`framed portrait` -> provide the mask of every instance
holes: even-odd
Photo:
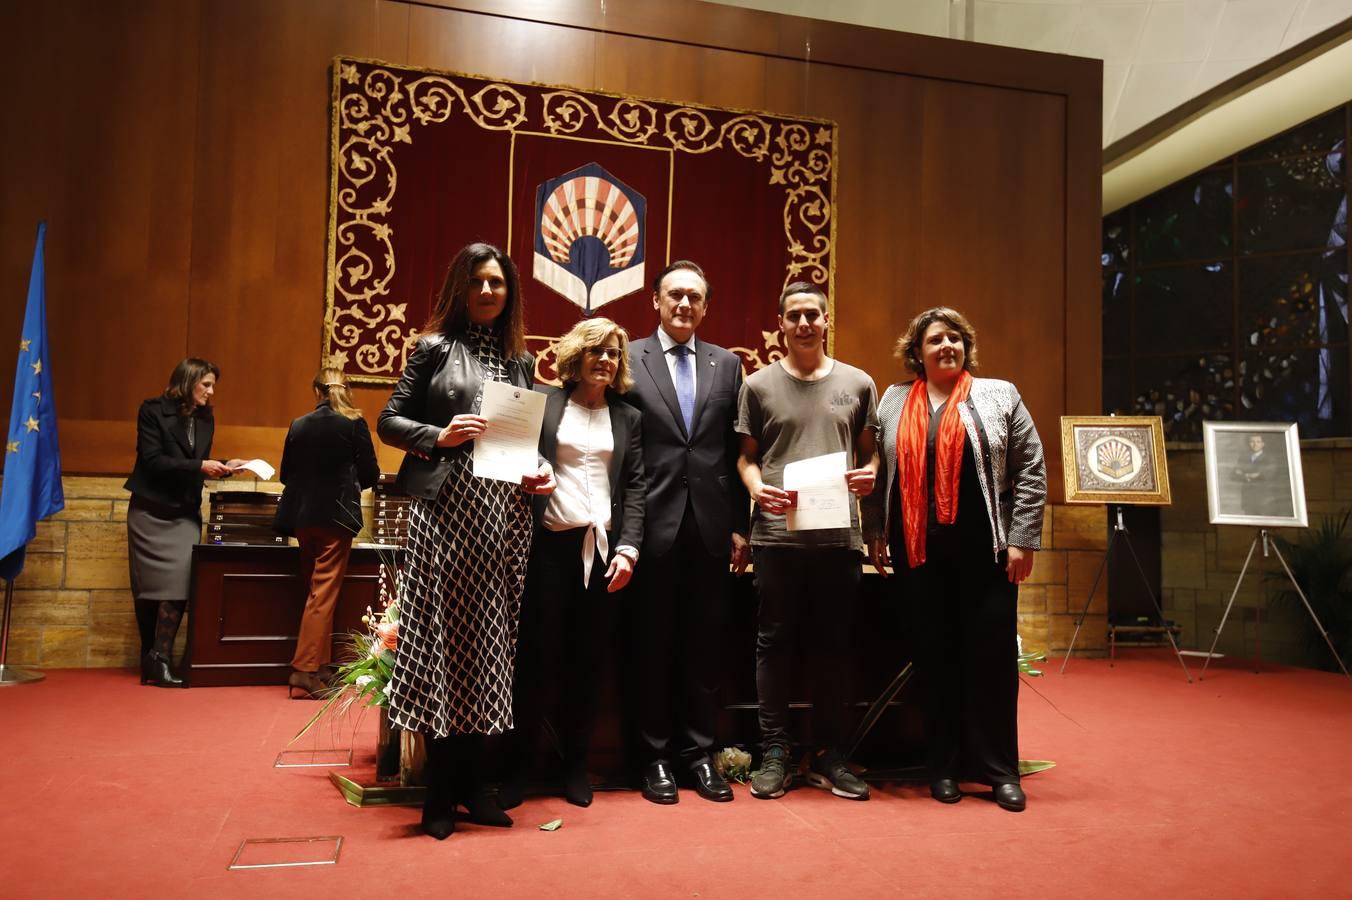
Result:
[[[1171,499],[1163,437],[1162,420],[1156,416],[1068,416],[1060,418],[1066,503],[1111,503],[1145,505],[1170,505]]]
[[[1209,514],[1211,524],[1252,525],[1262,527],[1308,527],[1297,425],[1293,423],[1267,422],[1226,423],[1203,422],[1203,437]]]

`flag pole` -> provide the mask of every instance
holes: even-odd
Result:
[[[14,586],[12,579],[4,579],[5,585],[4,613],[3,624],[0,628],[0,686],[8,686],[36,682],[45,678],[45,674],[27,669],[7,664],[7,654]]]

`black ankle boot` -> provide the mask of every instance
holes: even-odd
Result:
[[[168,657],[152,649],[142,658],[142,670],[141,683],[162,687],[182,688],[185,682],[172,671]]]

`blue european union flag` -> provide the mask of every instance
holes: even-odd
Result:
[[[0,488],[0,577],[12,581],[23,569],[25,546],[36,536],[36,522],[64,508],[57,426],[51,384],[45,312],[45,281],[44,264],[45,222],[39,225],[27,299],[25,318],[20,338],[13,400],[5,447],[3,484]]]

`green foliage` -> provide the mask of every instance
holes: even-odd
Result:
[[[1352,508],[1337,515],[1325,516],[1317,528],[1307,529],[1295,541],[1279,537],[1273,538],[1331,641],[1345,661],[1352,655],[1352,536],[1347,532],[1352,520]],[[1305,643],[1315,656],[1318,668],[1338,672],[1337,663],[1314,622],[1305,614],[1299,594],[1291,586],[1285,571],[1268,572],[1267,579],[1274,589],[1270,595],[1274,606],[1293,607],[1299,611],[1297,619],[1305,624]]]

